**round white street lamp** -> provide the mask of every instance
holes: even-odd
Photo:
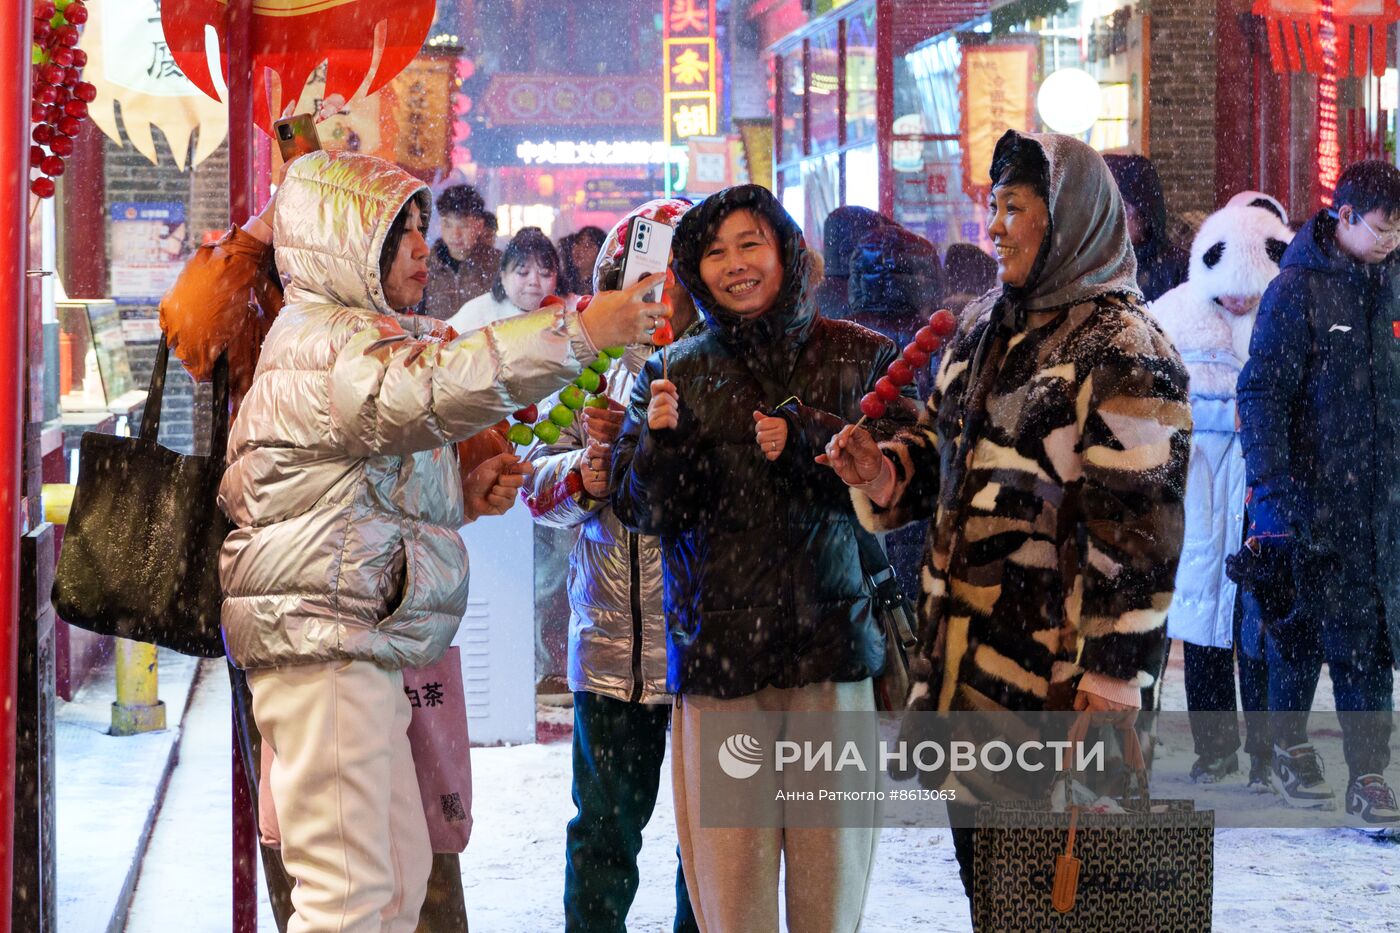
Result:
[[[1096,79],[1084,70],[1077,68],[1062,68],[1047,76],[1041,85],[1037,95],[1037,107],[1043,121],[1050,130],[1062,134],[1078,136],[1092,128],[1102,112],[1101,89]]]

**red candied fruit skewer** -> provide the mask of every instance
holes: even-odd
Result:
[[[859,403],[862,415],[856,426],[861,426],[868,420],[877,420],[885,416],[888,405],[900,396],[903,387],[913,382],[916,370],[928,366],[933,354],[941,349],[947,339],[956,331],[957,319],[949,310],[941,309],[931,316],[927,325],[917,332],[913,341],[904,347],[900,358],[891,363],[886,374],[876,381],[874,390],[863,396]]]

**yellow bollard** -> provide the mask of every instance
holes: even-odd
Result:
[[[162,730],[166,728],[166,705],[158,699],[158,673],[157,650],[154,645],[125,639],[116,639],[116,685],[117,699],[112,705],[110,734],[122,736]]]

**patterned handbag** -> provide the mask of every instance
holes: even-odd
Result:
[[[977,810],[973,902],[974,929],[978,931],[1074,931],[1078,933],[1118,933],[1150,930],[1162,933],[1199,933],[1212,929],[1214,812],[1195,810],[1192,800],[1150,800],[1140,746],[1135,729],[1121,731],[1126,762],[1138,772],[1140,796],[1123,800],[1124,813],[1095,813],[1074,806],[1060,813],[1052,810],[1049,800],[984,803]],[[1085,735],[1089,722],[1086,715],[1078,718],[1070,737]]]

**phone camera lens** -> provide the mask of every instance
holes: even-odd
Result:
[[[279,138],[285,141],[291,140],[293,135],[290,125],[283,124],[278,127]]]

